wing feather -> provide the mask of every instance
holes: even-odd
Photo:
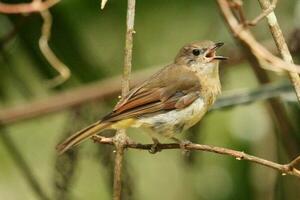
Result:
[[[183,66],[173,65],[169,65],[158,73],[153,76],[139,86],[132,89],[125,98],[121,99],[112,112],[103,118],[103,121],[116,121],[130,118],[141,117],[146,115],[150,115],[154,113],[161,112],[165,112],[169,110],[176,109],[182,109],[189,105],[201,95],[199,94],[200,88],[200,83],[197,76],[192,72],[188,69]]]

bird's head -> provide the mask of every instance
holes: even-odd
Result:
[[[188,44],[181,48],[175,59],[175,63],[182,65],[192,66],[193,65],[197,65],[201,66],[201,65],[205,66],[209,66],[212,64],[217,64],[219,60],[226,60],[227,58],[228,57],[220,56],[216,55],[216,51],[222,46],[225,44],[220,42],[216,43],[211,41],[200,41],[202,42],[196,41],[198,42],[193,42]]]

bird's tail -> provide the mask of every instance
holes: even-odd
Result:
[[[56,150],[57,150],[59,154],[62,154],[69,149],[74,146],[78,144],[84,140],[98,133],[106,128],[112,124],[108,122],[103,122],[99,121],[101,122],[97,122],[81,130],[67,138],[64,142],[61,143],[56,146]]]

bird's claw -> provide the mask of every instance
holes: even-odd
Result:
[[[182,152],[182,154],[186,155],[189,154],[190,150],[186,149],[187,146],[191,144],[192,144],[192,142],[188,140],[183,140],[179,142],[179,145]]]
[[[183,140],[179,142],[180,147],[181,149],[185,149],[186,147],[187,146],[191,144],[192,144],[192,142],[188,140]]]
[[[149,153],[154,154],[161,151],[161,148],[159,146],[160,143],[158,142],[154,142],[151,146],[150,150],[149,148]]]
[[[178,143],[183,154],[185,154],[185,155],[189,153],[190,151],[186,149],[186,146],[192,143],[193,142],[191,142],[187,140],[181,140],[177,138],[173,137],[172,139]]]

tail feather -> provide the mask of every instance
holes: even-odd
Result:
[[[62,154],[69,149],[74,146],[78,144],[84,140],[98,133],[108,127],[111,123],[105,122],[97,122],[81,130],[67,138],[64,142],[61,143],[56,146],[56,150],[57,150],[59,154]]]

